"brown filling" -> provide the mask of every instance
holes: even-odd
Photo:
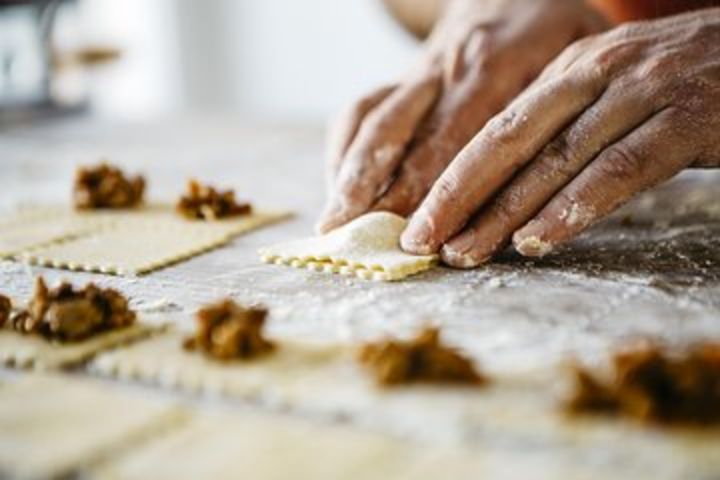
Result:
[[[234,190],[219,191],[209,186],[203,185],[194,180],[188,181],[188,190],[186,194],[181,197],[177,204],[176,208],[179,213],[184,216],[191,219],[211,220],[249,214],[252,210],[250,203],[236,203]]]
[[[615,354],[612,361],[613,371],[610,379],[605,380],[580,367],[575,368],[575,389],[565,406],[571,412],[600,412],[625,415],[649,422],[705,424],[720,422],[720,343],[704,343],[689,347],[683,352],[670,352],[653,343]]]
[[[88,284],[84,289],[74,289],[71,284],[65,282],[49,290],[42,277],[37,277],[34,295],[28,308],[17,313],[10,320],[9,324],[11,328],[24,334],[36,334],[48,339],[64,342],[79,341],[99,333],[131,325],[136,319],[135,313],[129,309],[127,299],[116,290],[99,288],[93,284]]]
[[[9,298],[5,296],[0,294],[0,328],[2,328],[9,318],[11,313],[12,308],[12,304]]]
[[[81,209],[126,208],[133,207],[139,204],[142,200],[145,187],[145,179],[139,175],[133,178],[126,177],[121,170],[105,163],[103,163],[95,167],[86,167],[78,169],[75,180],[74,189],[74,203],[76,208]]]
[[[269,311],[258,308],[245,308],[230,300],[225,300],[216,304],[208,306],[198,311],[196,318],[197,329],[194,336],[187,338],[182,345],[188,350],[199,350],[208,356],[219,360],[252,359],[268,353],[274,349],[275,345],[263,337],[262,329]]]
[[[407,342],[397,341],[386,341],[364,345],[359,354],[359,360],[370,369],[379,384],[386,386],[418,382],[435,382],[477,384],[483,384],[486,380],[481,374],[477,372],[471,360],[463,356],[455,350],[441,344],[439,330],[435,328],[427,328],[415,338]]]

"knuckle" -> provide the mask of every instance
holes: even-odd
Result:
[[[623,39],[634,38],[638,36],[643,34],[647,29],[647,23],[642,21],[629,21],[621,24],[608,32],[608,36],[618,39]]]
[[[674,53],[661,54],[653,55],[648,58],[640,65],[638,73],[639,79],[646,79],[650,78],[655,80],[664,78],[671,74],[676,74],[678,70],[679,60],[678,55]]]
[[[538,173],[542,176],[557,174],[564,176],[572,175],[575,171],[575,167],[577,163],[577,156],[575,150],[568,141],[565,135],[560,135],[546,146],[541,153],[537,161]]]
[[[518,108],[510,108],[492,118],[486,125],[485,132],[491,141],[502,144],[510,144],[520,139],[517,124],[523,117]]]
[[[626,145],[621,142],[607,148],[602,155],[602,159],[599,163],[599,169],[602,175],[618,180],[626,180],[637,176],[644,171],[645,163],[642,158]]]
[[[459,188],[460,182],[456,175],[451,172],[449,172],[440,178],[434,188],[433,197],[437,205],[438,204],[445,204],[454,205],[459,199]]]

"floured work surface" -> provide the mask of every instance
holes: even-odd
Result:
[[[644,195],[555,254],[539,259],[525,259],[511,252],[476,270],[460,271],[439,267],[401,282],[367,282],[355,278],[259,264],[256,249],[308,235],[324,202],[321,128],[257,128],[226,118],[176,118],[155,124],[113,125],[96,120],[51,123],[4,132],[0,204],[7,209],[24,200],[52,204],[67,198],[68,181],[78,161],[101,151],[113,155],[130,171],[142,171],[152,182],[152,190],[173,195],[201,165],[204,179],[222,179],[222,183],[242,186],[242,197],[255,199],[259,205],[291,205],[299,219],[266,229],[207,254],[142,277],[131,278],[51,271],[33,266],[34,273],[62,275],[75,282],[94,279],[127,293],[142,316],[142,308],[166,304],[173,315],[188,320],[201,306],[227,296],[246,304],[261,304],[270,308],[269,337],[355,343],[385,335],[408,335],[430,320],[443,327],[443,335],[477,359],[485,372],[496,379],[509,374],[528,375],[533,369],[553,365],[572,355],[589,362],[604,359],[613,346],[630,337],[650,335],[673,343],[720,337],[720,171],[688,171],[670,183]],[[519,478],[664,478],[678,480],[715,477],[697,456],[714,454],[715,438],[692,440],[689,433],[637,427],[629,422],[577,420],[561,435],[542,425],[559,423],[551,382],[537,380],[531,390],[546,394],[533,405],[527,403],[530,388],[485,389],[477,398],[497,398],[473,424],[482,426],[465,435],[462,443],[476,445],[475,453],[500,458],[507,466],[527,474]],[[4,293],[23,299],[33,284],[23,265],[0,261]],[[443,439],[446,431],[456,431],[452,421],[416,422],[426,428],[421,438]],[[395,430],[418,396],[394,394],[397,415],[386,426]],[[505,426],[492,429],[481,427],[500,415],[514,415],[524,434]],[[552,475],[561,466],[583,470],[583,474]],[[149,397],[161,388],[146,388]],[[205,409],[214,402],[197,401]]]
[[[408,222],[403,217],[387,212],[373,212],[362,216],[339,228],[325,235],[306,239],[288,242],[264,248],[259,251],[261,259],[265,262],[328,273],[338,273],[370,280],[392,281],[402,279],[429,269],[437,263],[437,255],[412,255],[405,252],[400,248],[400,236]]]
[[[182,413],[165,402],[154,401],[100,383],[76,378],[27,375],[15,382],[9,382],[0,387],[0,478],[54,478],[70,474],[82,467],[106,455],[113,454],[146,438],[148,434],[162,430],[182,420]]]
[[[58,208],[43,208],[27,209],[14,215],[1,225],[0,238],[0,256],[14,256],[32,264],[65,269],[125,275],[142,274],[188,258],[228,243],[234,237],[287,217],[288,213],[258,212],[229,219],[207,222],[185,220],[169,207],[159,206],[146,206],[138,209],[85,211],[75,212]]]
[[[32,368],[40,370],[56,369],[75,366],[101,351],[117,347],[150,335],[159,329],[158,327],[136,323],[130,326],[97,334],[82,341],[62,343],[48,340],[38,335],[24,334],[5,328],[0,328],[0,363],[18,368]]]

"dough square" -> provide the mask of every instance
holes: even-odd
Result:
[[[102,333],[79,342],[67,343],[54,343],[35,335],[25,335],[6,328],[0,330],[0,364],[8,365],[19,368],[32,368],[38,370],[51,370],[72,367],[85,361],[101,351],[113,348],[148,336],[160,330],[160,327],[137,323],[122,329]]]
[[[0,221],[0,258],[7,258],[30,249],[47,245],[90,233],[102,227],[105,218],[93,218],[86,216],[77,215],[72,211],[54,207],[36,208],[28,208],[9,214]]]
[[[203,478],[244,478],[261,480],[268,479],[305,478],[320,480],[329,479],[368,479],[373,478],[436,479],[447,459],[442,448],[430,447],[343,426],[325,425],[284,416],[273,416],[265,414],[229,414],[196,416],[180,429],[175,429],[146,446],[118,459],[113,459],[91,471],[90,477],[134,479],[155,478],[170,478],[177,480]],[[466,453],[462,461],[456,453],[453,462],[471,462],[471,457]],[[433,476],[421,474],[431,466]]]
[[[85,465],[137,443],[152,434],[182,422],[184,415],[180,409],[166,402],[152,401],[143,396],[129,392],[122,392],[104,383],[71,377],[32,374],[24,376],[14,382],[7,382],[0,389],[0,478],[55,478],[69,476]]]
[[[235,236],[286,218],[288,213],[261,212],[231,220],[211,222],[199,222],[182,219],[168,209],[150,209],[135,212],[101,213],[106,227],[83,237],[23,253],[22,258],[32,264],[72,270],[125,275],[139,275],[181,261],[225,244]]]
[[[412,255],[405,252],[400,248],[400,237],[407,223],[406,219],[388,212],[373,212],[360,217],[326,235],[283,243],[258,250],[261,258],[264,262],[328,273],[337,273],[369,280],[389,281],[400,280],[429,269],[437,263],[438,255]]]

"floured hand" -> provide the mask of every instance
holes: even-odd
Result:
[[[432,34],[418,66],[401,83],[381,88],[356,102],[340,120],[330,138],[328,173],[329,197],[327,208],[318,225],[320,232],[326,232],[371,210],[386,210],[407,216],[417,207],[432,185],[453,158],[483,125],[539,74],[546,64],[574,40],[605,28],[604,21],[581,0],[453,0]]]
[[[443,260],[450,265],[467,268],[479,265],[504,248],[510,240],[522,255],[541,256],[570,239],[638,193],[669,178],[688,166],[720,166],[720,9],[713,8],[659,20],[627,24],[603,34],[578,41],[563,52],[524,93],[485,126],[456,157],[434,185],[402,236],[402,246],[410,252],[427,254],[441,250]]]

